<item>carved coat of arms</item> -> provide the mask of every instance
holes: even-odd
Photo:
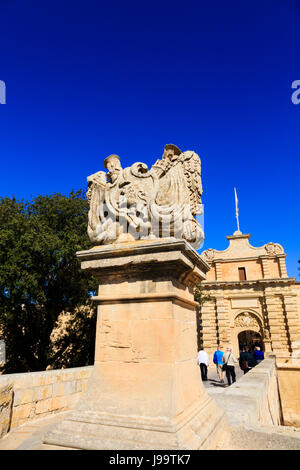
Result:
[[[187,240],[195,249],[199,248],[204,238],[203,228],[195,218],[202,213],[202,201],[201,164],[199,156],[193,151],[182,152],[174,145],[170,144],[165,146],[163,156],[149,170],[146,164],[138,162],[129,167],[123,169],[118,155],[111,155],[104,160],[104,166],[109,172],[100,171],[87,178],[88,183],[87,198],[90,205],[88,227],[88,235],[93,244],[101,245],[126,240],[150,239],[170,237]]]

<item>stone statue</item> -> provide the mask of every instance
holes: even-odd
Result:
[[[87,199],[90,207],[89,211],[88,234],[92,243],[98,245],[131,240],[173,237],[177,239],[186,239],[195,249],[199,248],[204,239],[203,229],[195,217],[203,212],[201,200],[202,191],[200,158],[194,151],[181,152],[175,145],[170,144],[165,146],[162,158],[157,160],[150,170],[147,165],[141,162],[134,163],[131,167],[122,168],[120,158],[116,155],[111,155],[104,160],[104,166],[109,172],[100,171],[88,177]]]

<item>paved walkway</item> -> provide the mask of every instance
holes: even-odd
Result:
[[[229,387],[228,386],[227,380],[225,375],[224,380],[224,384],[220,383],[220,382],[215,365],[208,367],[208,380],[203,382],[204,387],[207,389],[212,389],[212,388],[216,389],[218,388],[221,392],[225,387],[225,389]],[[244,374],[243,372],[238,365],[235,368],[236,378],[237,382]],[[199,371],[200,376],[201,378],[200,369]]]
[[[0,441],[0,451],[3,450],[64,450],[64,448],[43,444],[42,440],[45,432],[51,427],[63,419],[69,412],[62,412],[53,415],[47,418],[42,418],[23,425],[13,429],[5,436]]]

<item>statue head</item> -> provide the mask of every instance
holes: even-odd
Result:
[[[111,182],[115,181],[121,169],[122,169],[120,161],[120,157],[117,155],[113,154],[104,159],[104,166],[108,171],[108,178]]]
[[[163,159],[173,160],[175,156],[179,156],[181,153],[180,149],[176,146],[172,144],[166,144],[164,148]]]
[[[120,169],[121,169],[120,158],[118,155],[112,154],[113,155],[109,155],[104,161],[104,167],[109,171],[111,171],[117,168]]]

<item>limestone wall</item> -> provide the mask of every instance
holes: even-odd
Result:
[[[274,357],[264,360],[241,378],[234,384],[221,393],[214,389],[209,389],[208,392],[226,412],[229,424],[233,426],[240,426],[252,424],[255,425],[259,424],[277,426],[282,424],[282,417],[281,408],[278,390],[277,371]]]
[[[239,275],[238,268],[243,267],[246,269],[246,276],[247,280],[253,280],[262,279],[263,275],[262,266],[260,260],[254,259],[255,260],[245,261],[245,260],[234,262],[221,263],[222,279],[228,281],[239,281]],[[276,276],[278,278],[278,272]]]
[[[285,360],[282,357],[278,362],[277,366],[278,368],[278,376],[280,396],[282,405],[284,425],[298,427],[300,427],[300,359],[293,359],[289,358]]]
[[[8,432],[10,425],[10,420],[12,407],[13,397],[13,392],[12,385],[5,385],[7,386],[0,387],[0,438],[1,438]]]
[[[300,282],[295,282],[294,287],[293,285],[293,290],[296,294],[297,295],[296,300],[297,305],[298,307],[298,311],[300,315]]]
[[[44,417],[56,412],[68,410],[76,403],[82,392],[86,387],[87,381],[94,366],[87,367],[53,370],[38,372],[0,375],[0,391],[12,390],[12,406],[10,412],[10,427],[11,429],[31,420]],[[0,432],[3,427],[3,433],[7,432],[8,424],[8,408],[7,404],[2,410],[0,403]],[[3,397],[3,401],[8,402],[7,393]]]

